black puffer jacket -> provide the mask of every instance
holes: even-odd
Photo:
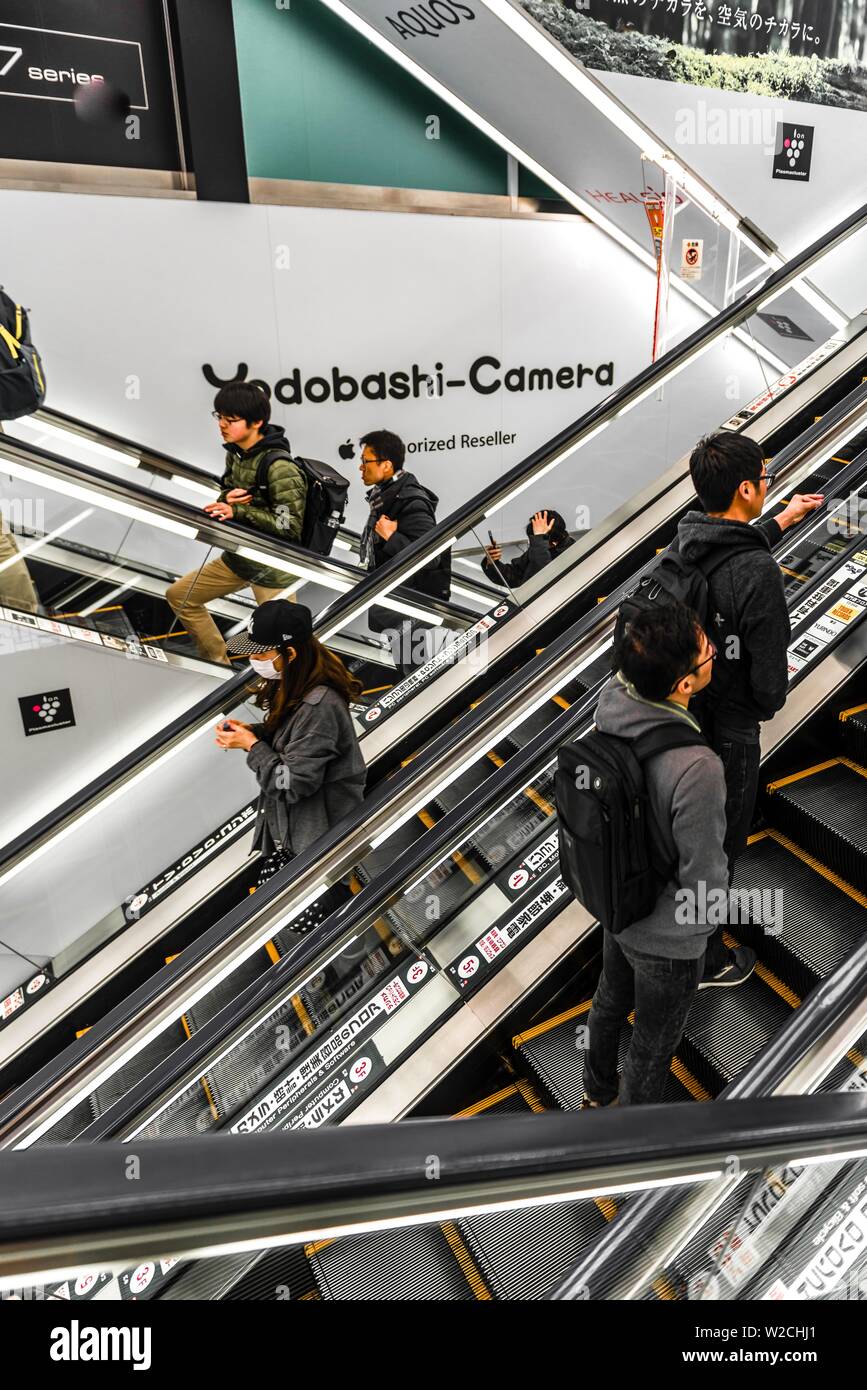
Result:
[[[680,522],[678,530],[679,549],[690,562],[721,546],[743,546],[745,541],[751,548],[740,550],[713,572],[709,581],[709,612],[716,617],[719,633],[740,638],[739,659],[718,661],[705,699],[720,730],[733,733],[754,731],[758,722],[768,720],[785,704],[788,680],[787,653],[791,632],[781,572],[769,550],[779,542],[783,532],[774,519],[750,525],[691,510]]]
[[[399,555],[405,547],[431,530],[436,524],[437,495],[420,483],[412,473],[401,470],[399,474],[372,491],[371,513],[365,528],[365,537],[372,532],[373,568],[377,569]],[[440,598],[449,598],[451,581],[451,559],[449,550],[412,575],[406,586]],[[386,541],[372,531],[381,514],[397,522],[397,531]]]
[[[486,577],[494,583],[512,588],[516,588],[542,569],[566,549],[574,543],[573,538],[567,534],[558,545],[552,547],[547,536],[534,534],[530,536],[528,549],[510,562],[502,560],[494,562],[488,556],[483,560],[481,567]]]

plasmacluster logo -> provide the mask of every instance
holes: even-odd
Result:
[[[551,366],[504,365],[496,356],[485,354],[476,358],[461,377],[450,376],[442,361],[434,362],[432,371],[414,363],[406,370],[387,372],[381,369],[358,377],[334,365],[321,375],[305,376],[299,367],[275,382],[273,389],[261,379],[250,380],[284,405],[347,403],[361,398],[373,401],[441,398],[447,393],[467,389],[486,397],[504,391],[510,393],[565,391],[583,388],[588,380],[606,388],[614,386],[615,366],[613,360],[588,367],[582,362]],[[203,375],[210,385],[218,389],[230,383],[247,380],[247,364],[240,363],[235,375],[226,379],[219,377],[209,362],[202,366]]]
[[[475,13],[470,7],[455,0],[429,0],[429,3],[415,5],[400,10],[393,16],[387,16],[387,22],[400,36],[404,42],[421,37],[437,38],[451,26],[459,25],[463,21],[471,21],[475,19]]]

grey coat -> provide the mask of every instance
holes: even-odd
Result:
[[[327,684],[311,688],[295,711],[273,733],[267,733],[264,724],[251,726],[259,739],[248,752],[247,761],[261,788],[253,846],[267,856],[279,847],[289,854],[300,854],[329,830],[363,800],[366,770],[349,708],[340,694]]]
[[[716,917],[709,923],[700,903],[714,903],[711,893],[726,895],[718,898],[723,922],[728,917],[728,861],[724,851],[726,786],[721,760],[708,746],[698,746],[661,753],[645,763],[645,776],[651,807],[666,863],[677,864],[675,876],[663,889],[651,914],[627,927],[616,939],[639,954],[674,959],[697,959],[704,954],[707,940],[719,922]],[[689,711],[668,700],[657,703],[645,700],[618,674],[600,693],[595,724],[601,732],[631,739],[678,719],[698,731],[698,723]],[[685,891],[696,905],[696,912],[679,909]]]

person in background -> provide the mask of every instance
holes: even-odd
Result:
[[[551,562],[559,554],[574,543],[567,530],[565,520],[559,512],[548,509],[535,512],[527,524],[526,533],[529,538],[529,547],[510,562],[502,562],[502,548],[494,544],[486,547],[486,557],[482,562],[482,570],[486,577],[494,583],[512,588],[516,588]]]
[[[788,685],[788,650],[791,632],[782,574],[771,552],[784,532],[822,504],[822,494],[796,495],[776,518],[760,519],[766,502],[769,479],[760,445],[743,435],[724,430],[699,442],[690,459],[691,476],[704,511],[690,510],[678,525],[678,546],[685,559],[695,563],[719,548],[732,547],[732,555],[711,573],[708,583],[708,612],[714,615],[721,648],[711,684],[702,699],[699,713],[704,733],[723,764],[727,789],[725,846],[731,878],[737,858],[745,849],[755,810],[760,768],[760,723],[771,719],[785,704]],[[704,979],[723,983],[736,968],[720,927],[708,943]]]
[[[21,557],[13,534],[7,527],[2,513],[0,513],[0,603],[12,609],[36,614],[39,609],[39,600],[25,561]]]
[[[300,468],[292,462],[283,427],[270,424],[270,400],[260,388],[248,383],[234,382],[222,387],[215,397],[213,414],[218,422],[228,460],[218,498],[203,508],[209,515],[273,537],[297,542],[301,536],[308,482]],[[295,582],[295,576],[227,551],[173,582],[165,595],[176,616],[192,635],[201,654],[208,660],[228,665],[225,640],[204,605],[210,601],[250,586],[259,604],[281,593]],[[257,487],[258,465],[265,451],[277,452],[268,469],[267,486],[260,491]]]
[[[367,499],[370,510],[361,538],[361,564],[367,569],[378,569],[399,555],[403,549],[435,527],[438,497],[411,473],[404,470],[405,445],[398,436],[387,430],[376,430],[361,438],[360,474],[368,488]],[[367,620],[372,631],[384,634],[389,641],[396,666],[404,677],[426,662],[430,655],[426,639],[431,629],[409,617],[402,619],[396,611],[372,604]],[[406,587],[443,599],[449,598],[451,583],[450,554],[447,550],[411,576]]]
[[[671,880],[663,886],[652,912],[616,935],[604,930],[602,974],[588,1015],[589,1041],[584,1070],[585,1109],[614,1104],[651,1104],[663,1101],[670,1066],[702,977],[707,938],[714,930],[700,904],[728,900],[728,866],[724,849],[726,789],[720,758],[703,742],[695,746],[673,749],[646,760],[644,772],[657,841],[658,862],[677,866]],[[694,612],[679,602],[639,615],[616,640],[613,655],[616,674],[600,695],[595,726],[604,734],[632,740],[675,721],[684,721],[698,734],[699,723],[689,709],[690,701],[709,684],[716,654]],[[621,1031],[634,1007],[635,1017],[629,1049],[619,1082],[617,1068]],[[741,949],[739,984],[755,969],[755,952]]]
[[[252,848],[261,855],[258,887],[335,826],[363,800],[366,770],[348,703],[360,693],[361,683],[348,673],[339,658],[314,636],[310,608],[278,599],[259,605],[243,631],[228,640],[228,653],[234,657],[247,657],[260,682],[255,698],[266,717],[255,725],[228,718],[216,726],[216,741],[220,748],[243,750],[260,789]],[[293,931],[306,931],[351,894],[343,885],[336,885],[290,925]]]

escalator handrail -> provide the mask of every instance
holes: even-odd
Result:
[[[427,560],[485,516],[494,503],[548,464],[551,455],[607,424],[640,395],[645,394],[702,345],[731,330],[751,314],[769,293],[797,278],[807,268],[867,224],[867,204],[863,206],[674,348],[525,459],[410,545],[385,566],[365,577],[351,593],[339,596],[317,619],[314,629],[329,635],[386,593],[391,592]],[[236,703],[249,678],[242,673],[192,708],[6,846],[0,857],[0,875],[34,844],[56,832],[111,783],[133,771],[219,709],[227,699]]]
[[[308,878],[312,867],[319,867],[326,876],[333,868],[336,848],[357,824],[375,821],[381,806],[392,799],[401,777],[419,777],[437,756],[441,745],[451,750],[460,741],[473,743],[507,700],[519,677],[512,677],[457,725],[446,731],[376,795],[260,890],[255,899],[238,905],[93,1028],[0,1103],[0,1136],[4,1141],[19,1119],[74,1066],[77,1072],[121,1028],[153,1004],[155,999],[251,918],[279,896],[283,912],[286,908],[285,894]],[[478,821],[496,799],[526,781],[538,759],[551,757],[558,746],[586,721],[590,693],[555,720],[486,781],[483,796],[454,807],[416,846],[410,847],[394,864],[341,910],[327,919],[266,976],[267,984],[253,983],[251,1003],[258,1007],[278,989],[290,969],[301,971],[310,960],[350,932],[357,918],[370,909],[374,893],[379,900],[399,884],[424,872],[421,866],[474,819]],[[619,604],[622,589],[635,582],[635,575],[553,642],[519,673],[523,687],[582,642],[599,640]],[[206,1043],[211,1046],[238,1022],[237,999],[177,1049],[162,1067],[139,1086],[148,1093],[144,1103],[167,1084],[163,1078],[182,1074]],[[143,1093],[134,1087],[109,1112],[123,1125],[132,1112],[129,1102]],[[109,1130],[100,1122],[94,1122],[101,1136]],[[804,599],[801,593],[790,598],[790,606]],[[655,564],[654,557],[638,573],[643,574]],[[843,472],[856,472],[858,459]],[[814,524],[815,513],[800,525]]]
[[[97,426],[54,408],[42,407],[33,413],[32,418],[58,427],[57,421],[72,433],[98,443],[105,442],[119,451],[135,456],[142,470],[167,478],[180,477],[219,489],[220,477],[198,466],[181,460],[149,445],[140,445],[114,431]],[[358,551],[360,544],[360,533],[343,524],[337,529],[336,538],[348,543],[353,550]],[[472,576],[462,577],[461,581],[481,595],[497,596],[499,590]]]
[[[165,1235],[164,1222],[205,1223],[243,1213],[294,1215],[303,1225],[348,1201],[358,1221],[373,1209],[381,1221],[389,1197],[401,1201],[401,1218],[424,1216],[485,1194],[490,1207],[506,1198],[517,1206],[544,1196],[567,1201],[570,1184],[616,1187],[630,1174],[633,1181],[670,1179],[686,1184],[712,1172],[734,1151],[751,1167],[834,1155],[867,1141],[867,1095],[835,1094],[700,1106],[667,1105],[603,1110],[594,1115],[565,1112],[477,1117],[468,1125],[449,1119],[421,1119],[412,1123],[326,1128],[240,1137],[224,1135],[167,1139],[148,1146],[148,1183],[130,1183],[117,1144],[38,1147],[26,1154],[0,1153],[0,1271],[26,1247],[32,1258],[39,1243],[103,1233]],[[438,1158],[437,1180],[432,1183],[426,1169],[432,1153]],[[150,1256],[178,1253],[156,1248]]]

